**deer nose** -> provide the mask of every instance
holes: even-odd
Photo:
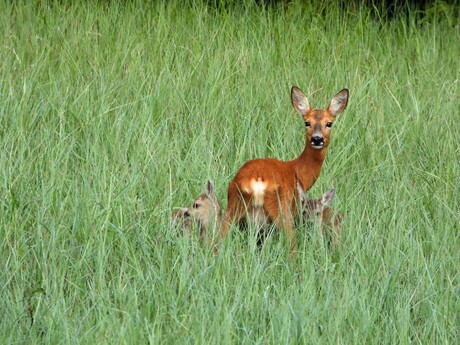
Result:
[[[312,144],[316,146],[320,146],[324,144],[324,140],[322,136],[313,136],[311,142]]]
[[[189,209],[188,209],[184,212],[183,217],[184,215],[184,218],[188,219],[186,218],[190,218],[191,215]]]

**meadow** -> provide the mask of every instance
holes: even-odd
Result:
[[[89,344],[323,344],[457,344],[459,337],[460,313],[460,183],[459,84],[460,28],[458,7],[434,0],[423,13],[413,11],[388,18],[366,6],[338,6],[336,2],[280,2],[266,7],[250,3],[215,8],[208,2],[103,2],[0,2],[0,277],[0,344],[76,343]],[[187,205],[203,191],[208,178],[214,181],[219,199],[225,207],[227,184],[244,161],[260,156],[287,160],[297,157],[305,145],[304,123],[290,103],[290,86],[299,85],[315,108],[325,108],[340,88],[350,89],[349,106],[335,122],[322,174],[308,195],[317,197],[334,182],[337,195],[333,206],[344,213],[342,246],[336,251],[315,240],[318,232],[300,225],[296,230],[298,261],[291,260],[283,236],[274,233],[258,250],[255,236],[233,229],[217,255],[200,246],[197,233],[179,237],[169,218],[174,208]]]

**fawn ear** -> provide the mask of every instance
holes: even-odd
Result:
[[[327,206],[331,204],[334,198],[335,194],[335,190],[336,189],[332,188],[326,192],[322,195],[321,202],[321,203],[323,206]]]
[[[301,116],[303,116],[310,110],[310,106],[307,98],[304,94],[298,87],[294,86],[293,86],[291,90],[291,101],[294,108]]]
[[[301,185],[298,181],[297,183],[297,188],[299,195],[299,196],[301,203],[304,203],[306,200],[306,194]]]
[[[217,203],[217,199],[215,191],[215,188],[213,182],[210,180],[208,180],[206,185],[206,189],[205,193],[207,197],[213,201],[215,203]]]
[[[348,101],[349,93],[348,89],[343,89],[337,93],[332,100],[328,108],[328,109],[332,114],[334,117],[338,115],[344,111],[347,105]]]

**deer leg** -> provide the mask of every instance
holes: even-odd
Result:
[[[286,237],[292,257],[295,261],[297,257],[298,250],[295,239],[295,233],[292,227],[292,225],[293,219],[291,213],[286,211],[281,214],[280,217],[278,217],[276,221],[279,228],[280,229],[282,229]]]
[[[290,248],[289,248],[292,255],[293,259],[296,259],[298,249],[295,240],[295,234],[293,230],[293,223],[292,208],[288,202],[286,202],[290,199],[285,196],[284,200],[279,199],[278,195],[271,197],[268,201],[266,209],[270,219],[275,222],[279,230],[284,232],[285,235]]]
[[[229,199],[229,203],[222,219],[222,222],[220,232],[218,235],[214,244],[214,252],[217,253],[218,251],[218,245],[221,240],[226,237],[228,229],[233,222],[239,222],[245,215],[245,210],[246,210],[245,206],[247,202],[243,196],[239,192],[238,195]]]

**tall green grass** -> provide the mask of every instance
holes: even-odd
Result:
[[[200,2],[136,2],[132,4],[97,2],[54,3],[4,2],[0,5],[0,239],[0,343],[308,343],[458,343],[459,310],[460,136],[458,131],[460,27],[457,8],[435,1],[422,16],[414,12],[385,21],[363,6],[338,7],[334,2],[303,4],[293,1],[263,8],[249,3],[217,9]],[[314,230],[298,227],[299,262],[291,261],[282,235],[273,234],[259,251],[252,236],[234,230],[216,257],[198,244],[198,235],[179,237],[169,221],[172,208],[187,205],[204,190],[206,179],[213,179],[223,206],[228,182],[243,162],[256,157],[296,158],[305,144],[303,124],[290,105],[289,90],[293,84],[303,89],[314,107],[326,107],[337,91],[348,86],[351,94],[348,109],[337,119],[322,174],[309,195],[320,195],[333,181],[338,192],[335,207],[345,213],[343,247],[335,252],[317,243]]]

